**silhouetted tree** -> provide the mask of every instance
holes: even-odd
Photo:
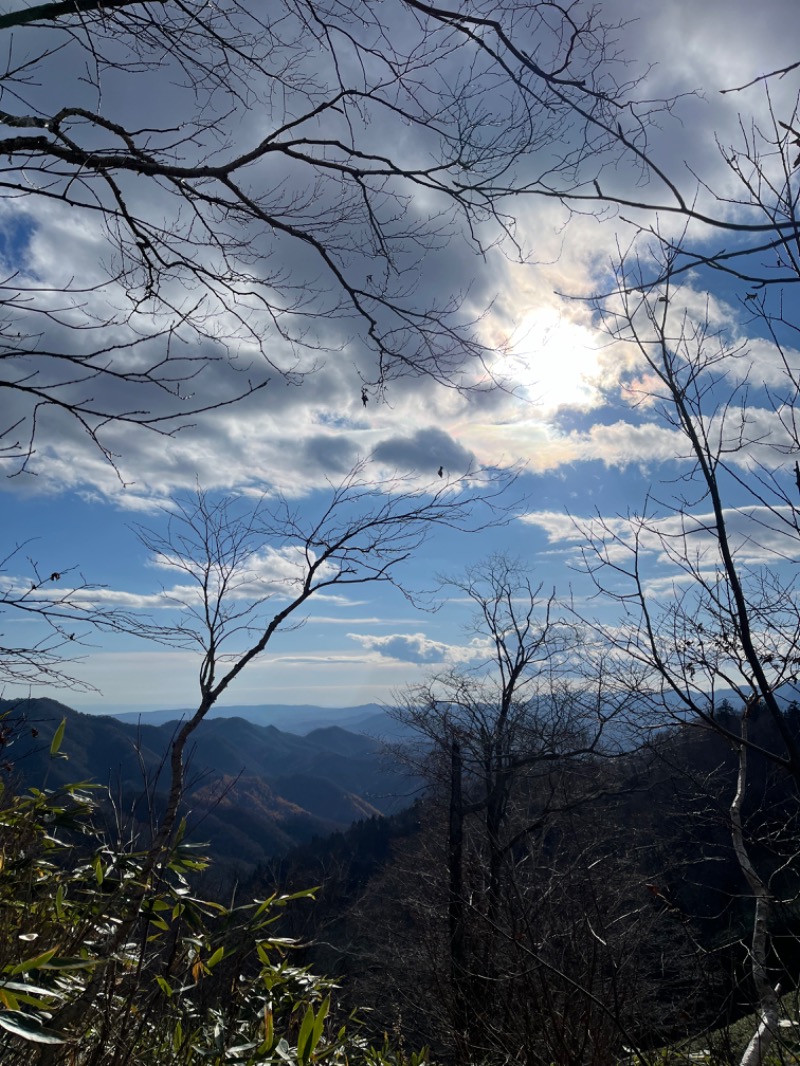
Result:
[[[637,972],[643,958],[633,949],[642,936],[634,931],[644,897],[631,910],[629,893],[637,894],[629,872],[623,874],[622,847],[610,845],[597,807],[618,787],[603,757],[618,754],[618,741],[606,736],[607,726],[622,708],[598,675],[592,688],[576,679],[574,667],[580,640],[575,628],[558,615],[555,598],[533,584],[520,563],[496,555],[447,585],[475,605],[475,619],[469,631],[475,661],[404,692],[393,714],[422,739],[408,756],[427,773],[430,789],[426,829],[371,889],[363,907],[384,936],[375,907],[390,892],[399,915],[386,935],[398,939],[391,957],[403,956],[420,975],[419,982],[401,992],[404,1015],[428,1017],[424,1039],[447,1036],[453,1055],[510,1056],[524,1062],[580,1061],[592,1040],[600,1063],[626,1030],[624,1002],[640,982],[622,978],[628,964]],[[596,953],[600,943],[608,953],[602,963]]]

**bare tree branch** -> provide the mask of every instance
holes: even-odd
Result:
[[[424,374],[449,385],[466,383],[494,354],[479,337],[467,289],[422,296],[420,270],[458,234],[478,257],[500,242],[516,257],[522,254],[508,195],[582,196],[604,164],[626,154],[642,164],[651,115],[669,103],[635,104],[636,81],[619,80],[612,32],[591,9],[580,17],[573,5],[475,4],[462,10],[411,0],[376,9],[363,3],[294,1],[273,11],[236,0],[222,9],[192,0],[77,2],[36,5],[0,15],[0,29],[14,30],[0,85],[0,204],[9,233],[2,256],[8,274],[0,293],[0,389],[8,389],[14,415],[0,429],[0,459],[9,471],[35,467],[36,438],[53,416],[71,416],[112,464],[116,458],[104,439],[117,421],[170,433],[205,410],[251,395],[276,375],[297,382],[347,345],[357,349],[354,391],[377,395],[398,374]],[[31,243],[78,217],[99,250],[91,278],[39,278],[28,259]],[[169,118],[154,119],[150,86],[170,92]],[[35,90],[40,81],[61,86],[56,99]],[[75,85],[64,79],[64,70],[82,71]],[[244,379],[223,372],[239,365]]]

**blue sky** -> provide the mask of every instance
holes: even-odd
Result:
[[[60,572],[64,589],[79,576],[103,589],[103,603],[147,611],[161,621],[175,616],[162,594],[173,576],[153,564],[131,527],[137,523],[159,526],[173,496],[191,493],[198,484],[214,496],[229,493],[243,500],[289,498],[308,516],[325,507],[334,486],[361,457],[373,456],[370,475],[377,485],[399,472],[435,484],[440,465],[449,481],[471,469],[522,469],[505,502],[514,511],[503,523],[475,534],[437,531],[406,565],[401,578],[411,589],[433,589],[439,575],[455,575],[499,550],[529,566],[534,580],[610,620],[613,605],[589,601],[590,584],[578,567],[582,535],[573,524],[598,513],[610,520],[640,506],[651,489],[666,493],[679,470],[675,439],[651,405],[634,406],[629,385],[647,381],[633,351],[604,335],[589,304],[559,294],[585,295],[603,286],[616,249],[631,233],[622,217],[573,216],[553,202],[528,198],[512,202],[520,237],[534,250],[530,262],[516,265],[498,247],[481,260],[456,235],[424,263],[415,299],[423,301],[459,291],[484,314],[475,328],[493,357],[491,372],[505,387],[486,392],[453,390],[426,378],[405,377],[389,384],[384,402],[360,402],[364,361],[333,317],[314,328],[331,331],[331,349],[303,385],[279,380],[240,403],[199,418],[172,438],[124,425],[110,428],[107,439],[117,465],[109,464],[79,428],[49,411],[43,414],[37,448],[27,470],[1,483],[5,552],[20,548],[5,564],[6,583],[30,581],[30,557],[44,574]],[[679,101],[651,132],[653,150],[691,188],[693,170],[725,191],[729,176],[713,140],[735,141],[739,111],[763,116],[765,104],[762,90],[722,97],[718,91],[795,60],[800,12],[792,3],[774,2],[772,15],[755,19],[746,0],[637,5],[636,20],[618,32],[620,50],[645,78],[640,93],[653,97],[702,91]],[[224,696],[223,704],[289,703],[340,706],[391,700],[398,689],[435,671],[472,661],[465,652],[469,606],[443,591],[437,612],[419,611],[391,587],[368,586],[308,605],[305,627],[280,635]],[[35,695],[55,695],[84,710],[185,707],[197,702],[198,655],[123,635],[88,634],[73,668],[86,690],[66,693],[36,686]],[[4,231],[0,256],[30,277],[55,285],[66,273],[93,278],[103,253],[97,232],[48,203],[22,209],[8,200],[0,205]],[[777,371],[758,324],[749,322],[737,287],[692,274],[680,299],[697,314],[709,298],[713,322],[752,349],[753,408],[766,411],[761,388]],[[0,620],[5,640],[35,633],[35,623],[8,612]],[[772,87],[777,108],[792,108],[798,80],[793,75]],[[635,174],[622,171],[607,180],[635,189]],[[600,6],[612,21],[629,7],[611,2]],[[244,347],[238,359],[246,377],[253,354]],[[29,690],[8,685],[2,695],[23,695]],[[745,501],[733,488],[731,505]]]

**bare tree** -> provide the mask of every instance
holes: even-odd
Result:
[[[447,934],[430,932],[448,964],[443,975],[441,958],[432,980],[441,982],[436,1002],[450,1005],[445,1025],[459,1057],[514,1045],[520,1055],[522,1016],[534,1024],[520,1005],[535,982],[531,976],[545,934],[537,898],[553,899],[559,892],[543,883],[560,875],[551,835],[557,838],[574,810],[590,820],[592,806],[608,789],[600,757],[616,750],[604,732],[615,714],[614,697],[596,678],[592,689],[580,683],[575,662],[579,639],[575,626],[560,617],[554,595],[533,584],[521,564],[501,555],[446,583],[453,594],[465,597],[475,608],[470,645],[475,654],[474,662],[439,675],[403,694],[393,714],[422,740],[411,756],[427,777],[440,812],[430,846],[438,851],[427,872],[439,887],[425,887],[415,906],[445,909]],[[574,971],[573,999],[581,980]],[[562,855],[567,866],[581,859]],[[552,941],[562,942],[563,930]],[[531,1049],[529,1061],[539,1061]]]
[[[45,685],[49,687],[82,690],[88,687],[79,677],[76,668],[91,632],[137,632],[140,624],[129,612],[102,604],[102,589],[85,581],[74,569],[44,573],[36,560],[27,554],[31,544],[21,544],[0,561],[0,614],[7,613],[7,630],[0,632],[0,685]]]
[[[361,462],[333,492],[323,512],[309,518],[286,500],[266,498],[254,504],[246,498],[213,500],[201,491],[196,498],[175,503],[165,532],[140,527],[140,540],[159,562],[187,580],[173,595],[180,615],[173,628],[155,630],[156,636],[200,652],[200,699],[195,713],[183,724],[171,746],[169,799],[158,831],[162,847],[172,833],[183,792],[184,754],[189,737],[211,708],[248,665],[261,656],[278,633],[303,624],[306,603],[327,591],[371,584],[390,584],[411,599],[413,594],[403,580],[402,567],[436,528],[471,531],[501,522],[505,512],[500,496],[514,475],[484,478],[479,474],[426,486],[407,476],[377,486],[370,478],[369,464]],[[277,574],[270,562],[280,563]]]
[[[159,562],[186,582],[170,591],[178,615],[174,625],[152,626],[150,636],[198,651],[200,696],[195,713],[179,726],[167,755],[168,793],[151,842],[142,853],[142,868],[134,892],[142,902],[183,832],[178,821],[184,793],[186,749],[191,737],[211,708],[242,672],[268,648],[278,633],[303,625],[303,609],[317,595],[370,584],[389,584],[411,598],[413,594],[403,581],[402,567],[435,528],[472,531],[503,520],[502,494],[512,475],[486,478],[475,472],[462,479],[425,485],[409,476],[376,486],[366,463],[361,463],[335,488],[322,512],[308,517],[284,499],[214,499],[199,490],[195,498],[177,501],[169,513],[166,531],[139,528],[140,540]],[[54,1015],[53,1025],[67,1030],[103,992],[106,967],[99,965],[79,996]],[[125,941],[138,917],[135,907],[129,920],[118,925],[110,938],[109,959]],[[43,1066],[57,1061],[57,1052],[46,1047],[39,1058]],[[282,573],[269,568],[271,552],[283,561]]]
[[[752,106],[763,118],[741,117],[737,144],[717,143],[724,165],[725,192],[701,182],[695,203],[677,202],[668,210],[683,217],[683,228],[649,220],[639,224],[630,248],[615,265],[613,282],[595,304],[599,319],[614,342],[627,345],[633,368],[622,381],[644,424],[657,424],[675,459],[674,470],[651,490],[641,509],[577,522],[585,567],[607,604],[617,604],[617,618],[594,624],[605,645],[616,652],[622,686],[638,693],[637,708],[645,726],[670,720],[714,730],[730,744],[738,765],[726,812],[733,849],[752,900],[751,972],[761,1023],[741,1061],[761,1062],[779,1033],[770,931],[776,908],[775,871],[796,865],[795,845],[790,826],[765,828],[764,818],[747,821],[746,804],[769,804],[769,797],[753,798],[748,756],[766,760],[800,787],[800,739],[784,711],[800,672],[800,615],[797,579],[799,468],[795,460],[800,444],[796,411],[800,388],[796,352],[799,329],[792,292],[800,277],[798,250],[798,99],[778,105],[777,85],[796,71],[795,64],[730,91],[761,94]],[[727,283],[724,301],[703,291],[721,278]],[[775,863],[764,859],[780,837],[790,838]],[[754,729],[750,721],[758,711],[770,726]],[[733,693],[741,711],[733,715],[725,698]]]
[[[654,104],[635,105],[636,82],[620,79],[612,26],[573,4],[476,3],[457,10],[419,0],[382,4],[301,1],[264,7],[235,0],[212,9],[202,3],[77,0],[20,7],[0,16],[7,46],[0,104],[3,230],[1,385],[10,402],[0,432],[4,465],[12,472],[31,465],[39,432],[72,418],[113,463],[116,453],[108,432],[121,422],[171,433],[197,413],[250,395],[276,374],[299,382],[324,356],[345,346],[371,355],[357,358],[353,393],[375,397],[394,373],[426,374],[452,384],[465,362],[488,354],[473,330],[465,293],[454,292],[437,303],[421,297],[414,275],[458,232],[478,255],[500,240],[522,255],[505,201],[511,193],[564,196],[631,145],[643,146]],[[62,247],[77,218],[93,244],[89,262],[41,273],[30,257],[32,242],[58,232]],[[232,366],[243,370],[237,381],[223,372]]]
[[[633,372],[632,397],[669,432],[680,477],[651,492],[642,510],[609,521],[599,517],[582,527],[589,544],[583,559],[603,594],[624,607],[622,624],[604,628],[604,637],[640,665],[642,671],[675,706],[723,732],[737,745],[741,737],[714,716],[716,690],[734,691],[744,707],[755,697],[764,702],[783,747],[767,754],[800,782],[800,752],[787,724],[777,692],[797,678],[800,655],[800,630],[793,551],[800,528],[795,503],[795,472],[787,457],[795,448],[792,435],[795,382],[779,348],[754,357],[745,345],[714,326],[705,311],[692,312],[693,294],[668,281],[658,293],[625,292],[619,305],[602,308],[606,326],[616,339],[631,342],[640,357]]]
[[[800,662],[800,644],[796,552],[798,521],[796,472],[789,458],[797,447],[794,413],[798,374],[773,330],[770,344],[754,341],[752,350],[715,321],[713,307],[697,308],[697,294],[689,282],[682,289],[671,268],[680,258],[671,254],[657,271],[664,281],[656,290],[646,282],[653,263],[632,257],[620,265],[615,296],[599,308],[613,339],[631,344],[636,352],[632,389],[645,418],[657,420],[674,444],[676,475],[652,490],[641,512],[580,522],[585,566],[605,600],[618,604],[620,617],[595,627],[622,662],[633,663],[640,707],[677,721],[698,723],[723,735],[739,757],[735,794],[730,797],[729,824],[733,847],[754,902],[751,967],[762,1024],[742,1062],[760,1062],[777,1034],[777,996],[769,972],[769,920],[775,904],[769,872],[759,871],[752,850],[764,842],[747,838],[741,814],[748,787],[748,751],[759,754],[800,784],[800,740],[787,719],[782,691],[792,693]],[[771,727],[756,734],[747,727],[755,708],[763,708]],[[742,711],[738,717],[722,699],[735,692]]]
[[[0,472],[35,472],[40,452],[73,433],[90,442],[122,477],[129,435],[137,426],[170,436],[207,411],[251,397],[277,377],[298,384],[330,356],[352,364],[353,394],[366,404],[379,398],[393,375],[419,373],[450,384],[489,379],[480,364],[492,355],[473,326],[494,294],[469,293],[470,278],[430,299],[431,262],[458,238],[479,257],[500,242],[515,257],[525,255],[507,199],[509,195],[572,189],[582,173],[626,153],[617,125],[642,144],[654,104],[635,105],[636,83],[621,72],[612,26],[574,5],[481,3],[455,9],[418,0],[394,0],[378,7],[367,2],[295,0],[288,4],[224,3],[80,0],[19,6],[0,15],[6,46],[0,79],[0,393]],[[4,586],[6,610],[17,602],[12,586]]]
[[[749,313],[762,318],[783,341],[796,334],[796,323],[781,294],[800,280],[800,261],[798,241],[798,176],[800,172],[800,91],[798,87],[799,62],[755,76],[745,84],[710,87],[740,106],[734,135],[713,131],[718,166],[703,171],[671,150],[667,162],[659,161],[658,145],[619,126],[619,145],[641,170],[640,181],[631,185],[628,172],[599,174],[596,180],[553,192],[575,207],[590,210],[600,202],[619,209],[618,217],[641,242],[656,253],[645,255],[642,273],[625,279],[643,291],[656,293],[667,280],[699,274],[735,288]]]

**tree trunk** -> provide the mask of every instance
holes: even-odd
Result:
[[[469,1040],[467,1032],[469,1019],[467,990],[468,976],[466,949],[463,885],[463,825],[464,819],[462,785],[462,757],[459,742],[454,739],[451,744],[451,763],[448,850],[449,895],[448,906],[450,949],[450,971],[453,999],[453,1026],[456,1046],[461,1050],[462,1043]]]
[[[738,862],[755,900],[755,910],[750,955],[751,971],[758,999],[758,1011],[760,1022],[741,1059],[740,1066],[762,1066],[777,1032],[779,1011],[778,988],[773,988],[767,973],[768,931],[768,922],[772,900],[771,893],[752,864],[745,842],[742,821],[742,810],[747,778],[747,715],[750,709],[749,705],[743,717],[741,730],[743,743],[738,748],[738,758],[739,762],[736,792],[730,808],[732,842]]]

